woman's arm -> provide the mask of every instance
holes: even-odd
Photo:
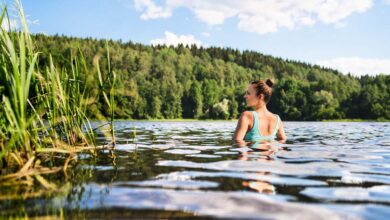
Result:
[[[281,120],[279,128],[277,132],[277,140],[283,143],[287,140],[287,138],[284,131],[284,126],[282,121]]]
[[[237,124],[235,132],[233,136],[233,140],[237,142],[237,141],[241,141],[244,139],[245,135],[248,130],[250,124],[250,120],[251,114],[249,111],[244,111],[246,112],[243,112]]]

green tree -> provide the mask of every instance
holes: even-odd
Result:
[[[344,75],[335,70],[305,63],[268,56],[254,51],[241,51],[229,48],[188,46],[180,45],[176,47],[142,45],[138,43],[108,40],[108,44],[111,49],[111,65],[118,77],[117,89],[115,99],[118,106],[115,111],[115,116],[122,118],[150,118],[154,117],[175,118],[185,117],[190,118],[212,118],[216,116],[212,114],[215,105],[224,99],[228,99],[229,118],[235,118],[237,114],[245,109],[245,101],[242,97],[248,83],[254,80],[270,78],[275,78],[277,82],[274,89],[273,97],[269,105],[271,111],[280,114],[283,119],[292,120],[319,120],[343,117],[347,118],[382,119],[390,119],[389,75],[355,77],[351,75]],[[82,74],[81,78],[87,80],[86,89],[99,91],[98,85],[94,85],[88,82],[93,82],[93,61],[96,57],[101,57],[101,66],[107,66],[107,61],[103,57],[106,51],[106,41],[89,38],[84,39],[57,35],[49,36],[38,34],[33,36],[38,50],[42,52],[39,57],[39,68],[44,72],[49,63],[49,53],[51,53],[56,65],[61,68],[68,69],[72,66],[68,58],[80,50],[84,54],[88,71]],[[107,109],[102,98],[102,103],[96,103],[88,108],[88,115],[92,116]],[[159,115],[157,111],[158,101],[153,97],[158,97],[161,103]],[[103,75],[108,74],[103,70]]]
[[[220,88],[215,80],[213,80],[205,79],[203,83],[203,88],[202,92],[203,96],[203,108],[205,115],[210,114],[211,111],[213,106],[218,102],[219,96],[219,90]]]
[[[154,96],[152,99],[150,111],[150,117],[155,118],[162,118],[161,112],[161,108],[162,102],[158,96]]]
[[[330,119],[339,118],[340,114],[337,110],[337,109],[339,105],[338,101],[333,97],[332,93],[329,92],[324,90],[322,90],[314,93],[313,98],[314,103],[313,106],[313,118],[317,120]]]
[[[223,119],[225,120],[229,118],[229,101],[227,99],[223,99],[222,101],[213,105],[212,112],[212,117],[215,119]]]
[[[307,116],[306,111],[307,99],[304,92],[308,87],[300,83],[294,79],[283,79],[276,85],[278,86],[274,89],[273,96],[271,99],[270,106],[271,111],[275,111],[278,114],[283,118],[289,120],[298,120]]]
[[[189,109],[189,115],[187,115],[191,118],[199,118],[202,116],[203,112],[202,113],[203,106],[202,95],[201,86],[199,82],[195,80],[193,82],[189,91],[187,106],[187,109]]]

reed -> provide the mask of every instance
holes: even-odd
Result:
[[[95,56],[94,61],[94,65],[97,73],[99,85],[99,89],[98,96],[103,96],[106,104],[109,108],[109,127],[110,125],[109,134],[105,133],[107,137],[109,135],[112,139],[112,145],[115,146],[114,120],[115,102],[114,98],[115,96],[115,90],[116,76],[115,72],[111,69],[109,47],[108,48],[108,43],[106,41],[107,55],[107,73],[105,74],[102,73],[99,62],[100,56]],[[105,121],[105,117],[100,114],[97,116],[104,121]]]
[[[106,147],[97,147],[94,129],[92,127],[86,113],[89,106],[99,101],[102,96],[110,110],[109,120],[101,112],[96,115],[99,120],[109,121],[110,129],[109,135],[112,139],[111,147],[115,147],[114,128],[114,110],[115,106],[114,89],[116,77],[111,68],[108,45],[107,43],[108,74],[103,75],[97,58],[95,65],[96,81],[100,86],[100,90],[93,92],[88,89],[88,76],[94,73],[87,68],[85,59],[81,51],[71,55],[68,68],[56,66],[54,61],[50,55],[49,64],[43,68],[38,63],[40,53],[35,50],[33,41],[30,36],[21,4],[16,0],[21,27],[19,31],[1,27],[0,32],[0,96],[1,100],[0,117],[0,184],[14,183],[31,184],[32,177],[47,189],[56,189],[55,185],[45,180],[41,175],[64,170],[70,165],[69,161],[76,157],[69,156],[65,163],[53,168],[48,168],[43,165],[45,161],[40,161],[51,157],[41,155],[48,154],[74,154],[81,151],[95,151]],[[7,6],[1,10],[0,25],[5,20],[10,28]]]
[[[2,96],[2,114],[4,118],[5,126],[2,126],[1,134],[2,142],[1,151],[0,158],[9,152],[19,165],[23,165],[24,158],[28,160],[33,156],[33,152],[37,143],[37,139],[35,138],[38,134],[34,121],[36,117],[36,113],[33,108],[29,99],[31,83],[36,65],[38,53],[34,52],[30,36],[25,22],[22,22],[23,27],[23,31],[17,33],[1,28],[0,39],[0,77],[2,86],[4,89]],[[8,22],[9,20],[7,8],[4,7],[0,21],[2,24],[5,17]],[[18,5],[21,21],[24,21],[24,15],[20,5]]]

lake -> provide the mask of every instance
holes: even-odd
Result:
[[[113,152],[107,150],[99,152],[97,157],[88,152],[77,155],[77,163],[73,163],[67,175],[61,173],[44,177],[63,188],[61,193],[41,194],[32,198],[20,200],[0,200],[1,216],[13,215],[19,212],[24,212],[31,216],[52,216],[68,218],[183,218],[286,219],[387,219],[390,215],[390,123],[358,122],[285,122],[285,129],[288,139],[286,145],[277,142],[265,143],[253,143],[249,146],[236,146],[230,141],[237,122],[210,121],[200,122],[144,122],[118,121],[115,125],[117,146]],[[99,141],[104,144],[106,138],[100,134]]]

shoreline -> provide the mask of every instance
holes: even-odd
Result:
[[[114,119],[114,121],[119,122],[124,121],[145,122],[236,122],[239,120],[237,119],[231,119],[227,120],[217,119],[184,119],[178,118],[176,119]],[[378,120],[372,119],[325,119],[327,120],[315,121],[293,121],[283,120],[283,122],[390,122],[390,120],[382,119],[376,119]],[[92,119],[93,122],[96,119]]]

